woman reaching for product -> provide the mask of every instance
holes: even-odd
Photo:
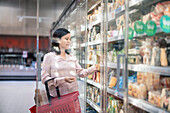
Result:
[[[81,77],[86,77],[90,74],[99,69],[99,64],[97,64],[87,69],[83,69],[79,64],[77,59],[67,51],[69,48],[71,41],[71,35],[69,31],[63,28],[59,28],[61,29],[58,29],[54,32],[52,40],[52,52],[47,53],[44,57],[42,68],[42,82],[45,83],[45,81],[46,81],[52,78],[56,78],[51,83],[49,87],[50,89],[50,95],[54,97],[58,96],[57,95],[55,87],[57,87],[58,86],[60,91],[60,95],[62,95],[70,93],[76,91],[78,91],[78,85],[76,77],[77,75]]]

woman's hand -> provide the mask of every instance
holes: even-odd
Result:
[[[74,77],[65,77],[64,81],[65,79],[65,83],[66,82],[70,83],[75,82],[76,78]]]

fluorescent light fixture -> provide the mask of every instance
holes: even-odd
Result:
[[[23,19],[37,19],[37,17],[35,16],[17,16],[18,19],[19,17],[19,22],[22,22]],[[48,17],[39,17],[39,22],[42,22],[44,20],[52,20],[52,18]]]

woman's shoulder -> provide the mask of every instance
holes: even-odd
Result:
[[[71,54],[67,55],[71,58],[69,59],[75,61],[77,60],[76,56],[75,56]]]
[[[43,56],[45,57],[49,57],[47,58],[54,56],[56,54],[53,52],[48,52],[50,53],[47,53]]]

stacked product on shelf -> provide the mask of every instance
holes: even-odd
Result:
[[[87,50],[88,54],[84,53],[87,59],[86,59],[87,61],[86,62],[87,68],[93,65],[101,63],[100,62],[101,52],[100,52],[101,34],[100,36],[101,28],[101,21],[102,11],[101,2],[97,2],[95,7],[88,11],[88,15],[87,22],[88,23],[87,30],[87,42],[85,42],[83,47],[86,47],[87,45]],[[94,85],[97,84],[100,86],[100,71],[96,71],[87,77],[87,90],[86,94],[87,96],[87,102],[90,106],[91,107],[87,107],[87,112],[93,113],[100,112],[100,88]],[[89,109],[89,108],[93,108],[94,109]]]
[[[100,104],[100,93],[99,89],[93,86],[89,85],[87,87],[87,98],[93,102],[97,105],[99,106]]]
[[[135,16],[142,13],[138,12],[130,15],[129,22],[130,22],[129,27],[129,37],[128,60],[128,64],[132,64],[133,70],[130,66],[129,70],[137,72],[137,73],[133,75],[129,74],[128,83],[129,81],[128,90],[128,94],[133,97],[142,99],[147,101],[153,105],[158,107],[166,111],[170,111],[169,107],[170,103],[170,98],[169,94],[170,90],[170,81],[169,73],[168,69],[170,65],[169,60],[170,53],[169,50],[169,45],[170,39],[169,34],[164,33],[170,33],[166,31],[169,27],[167,22],[170,21],[165,17],[169,16],[170,12],[169,8],[170,2],[161,0],[163,1],[152,5],[152,9],[146,8],[151,11],[149,13],[138,16],[140,17]],[[111,21],[109,25],[109,31],[107,32],[107,36],[109,44],[107,52],[108,62],[112,64],[108,67],[112,68],[113,64],[117,62],[117,55],[125,53],[122,48],[122,51],[117,49],[115,46],[120,47],[122,36],[124,34],[125,20],[124,15],[119,16],[115,17],[115,15],[119,9],[119,8],[112,10],[112,4],[108,4],[109,11],[109,15],[108,20]],[[116,86],[119,85],[120,89],[122,86],[122,74],[120,78],[119,84],[117,84],[117,79],[116,70],[113,70],[108,73],[108,84],[109,88],[113,88],[117,92]],[[114,18],[115,22],[114,23],[111,18]],[[150,68],[142,68],[146,66]],[[110,41],[112,37],[114,40]],[[160,25],[162,21],[163,25]],[[121,59],[119,63],[122,63]],[[141,65],[136,65],[137,64],[143,64]],[[115,28],[115,23],[117,24]],[[160,19],[163,18],[163,21]],[[155,69],[155,74],[154,72]]]
[[[170,90],[170,72],[169,70],[170,62],[169,58],[170,54],[170,38],[168,28],[169,30],[170,3],[169,1],[161,0],[148,1],[146,0],[129,0],[129,30],[128,65],[129,72],[128,83],[128,93],[131,100],[133,99],[137,104],[141,99],[143,103],[142,106],[135,104],[136,108],[134,109],[129,108],[134,112],[146,110],[148,112],[154,112],[153,108],[160,110],[166,111],[170,111],[170,98],[169,94]],[[115,93],[120,93],[117,87],[119,84],[119,88],[123,88],[123,64],[123,59],[122,57],[118,63],[118,55],[125,53],[124,43],[125,31],[125,4],[124,0],[109,0],[108,7],[108,23],[107,40],[108,45],[107,52],[107,67],[110,68],[107,75],[109,94],[108,99],[108,105],[107,112],[120,112],[119,107],[122,109],[124,108],[120,105],[123,103],[122,95],[118,101],[115,97],[120,96]],[[96,5],[93,9],[88,12],[87,38],[87,42],[83,42],[83,49],[87,47],[87,53],[83,52],[82,56],[86,57],[86,58],[87,68],[97,63],[100,63],[101,49],[101,41],[103,37],[101,35],[101,24],[102,8],[104,4],[100,4]],[[100,84],[100,72],[96,72],[88,76],[87,83],[87,99],[96,105],[99,105],[100,101],[100,90],[98,86],[94,86]],[[120,62],[120,78],[118,82],[117,75],[117,66]],[[143,107],[151,104],[152,108],[143,108]],[[131,106],[131,103],[133,106],[133,102],[129,102]],[[90,78],[92,82],[88,82]],[[110,89],[114,91],[110,93]],[[93,110],[89,111],[87,112],[93,112]],[[91,103],[90,106],[94,107]]]

